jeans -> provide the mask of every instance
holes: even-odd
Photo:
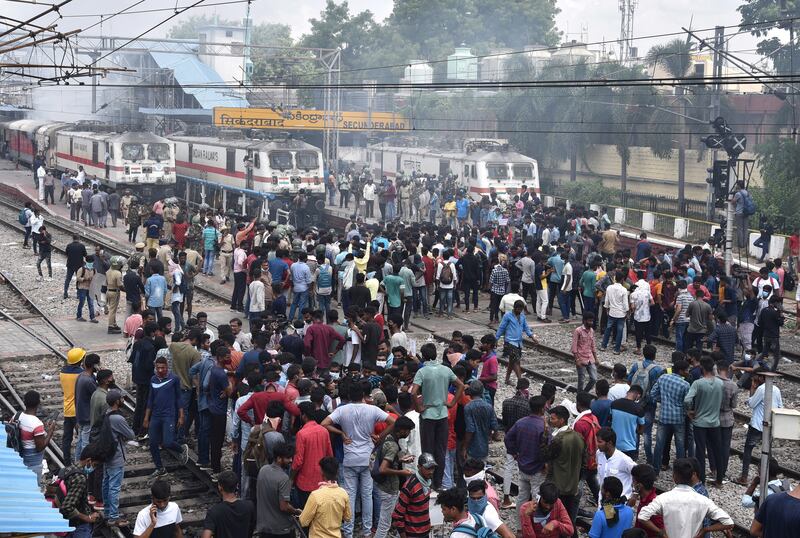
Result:
[[[499,306],[502,299],[503,295],[492,292],[490,294],[489,317],[490,323],[499,320]]]
[[[94,302],[87,289],[78,289],[77,292],[79,301],[76,315],[78,318],[82,318],[83,306],[85,302],[88,303],[88,308],[90,319],[95,319]]]
[[[177,437],[179,444],[184,444],[186,441],[189,421],[188,420],[190,407],[193,393],[193,389],[185,389],[181,388],[180,393],[180,398],[179,402],[183,411],[184,421],[184,425],[178,428]]]
[[[23,245],[24,247],[28,247],[31,235],[32,228],[29,226],[25,226],[24,229],[24,241]]]
[[[373,217],[374,209],[374,200],[366,200],[364,201],[365,205],[365,208],[366,218],[371,218]]]
[[[589,297],[589,296],[582,295],[583,305],[582,313],[593,312],[596,316],[595,305],[595,297],[593,296]],[[594,324],[596,327],[596,318]]]
[[[63,434],[61,447],[62,449],[64,464],[68,466],[68,465],[72,464],[72,449],[71,451],[73,436],[77,425],[76,416],[64,417],[63,422]]]
[[[51,254],[50,252],[44,253],[39,252],[39,258],[37,262],[37,270],[39,275],[43,277],[41,266],[43,262],[45,262],[48,270],[48,276],[52,279],[52,273]]]
[[[670,447],[667,440],[671,436],[675,439],[676,458],[683,458],[686,456],[684,440],[685,440],[685,422],[679,422],[681,423],[671,424],[660,423],[657,430],[656,441],[653,463],[653,467],[658,471],[664,460],[664,451],[669,455]]]
[[[644,340],[648,345],[652,343],[652,338],[650,330],[650,321],[642,321],[642,322],[634,320],[635,337],[636,345],[636,349],[641,349],[641,344]]]
[[[445,461],[445,465],[442,483],[442,489],[450,489],[456,485],[455,474],[455,465],[457,457],[456,453],[456,449],[448,449],[446,452]]]
[[[309,293],[306,289],[305,291],[295,291],[288,318],[289,322],[290,321],[294,320],[295,312],[297,310],[299,320],[302,319],[302,310],[307,306],[309,297]]]
[[[736,238],[737,247],[740,249],[746,248],[749,234],[749,217],[743,214],[735,214],[735,218]]]
[[[687,352],[690,349],[694,348],[698,350],[702,350],[702,340],[706,333],[695,333],[687,331],[684,337],[684,344]]]
[[[645,422],[642,435],[639,439],[643,442],[646,461],[647,462],[652,464],[653,460],[653,451],[652,434],[655,410],[651,408],[646,407],[644,416]]]
[[[231,300],[231,309],[242,311],[244,310],[244,299],[247,287],[246,282],[247,273],[245,271],[233,272],[234,280],[234,287]]]
[[[559,291],[558,294],[558,301],[562,316],[562,320],[569,320],[570,316],[570,296],[569,292]]]
[[[447,418],[435,420],[421,418],[421,447],[423,452],[427,452],[433,455],[437,465],[434,471],[432,482],[434,489],[439,489],[442,483],[443,478],[448,434],[448,422]]]
[[[150,387],[150,382],[143,384],[136,384],[136,407],[133,419],[133,430],[138,435],[142,435],[144,432],[143,425],[143,421],[145,410],[149,395]]]
[[[537,496],[541,485],[545,480],[545,474],[541,471],[534,474],[528,474],[520,470],[518,479],[519,489],[518,496],[516,502],[518,516],[523,504]]]
[[[210,459],[210,445],[209,441],[211,424],[211,415],[208,409],[198,410],[198,420],[197,445],[198,465],[206,466],[209,465]]]
[[[506,453],[505,462],[503,469],[503,479],[502,490],[504,496],[509,496],[511,493],[511,488],[513,477],[513,473],[515,468],[517,468],[517,463],[515,458],[513,455]]]
[[[349,190],[340,190],[340,196],[339,207],[349,208]]]
[[[43,459],[44,453],[36,451],[35,449],[24,449],[22,456],[23,464],[37,476],[37,483],[40,487],[42,485],[43,463]]]
[[[399,493],[390,494],[383,491],[379,488],[375,488],[378,494],[380,501],[380,515],[376,532],[373,538],[386,538],[391,527],[392,520],[392,516],[399,494]]]
[[[606,349],[614,327],[616,327],[616,334],[614,350],[615,352],[619,353],[621,349],[622,339],[625,326],[625,318],[616,318],[612,316],[608,316],[608,321],[604,333],[602,344],[602,348]]]
[[[721,461],[716,460],[716,455],[709,454],[709,465],[724,477],[726,475],[730,457],[730,449],[733,429],[733,425],[729,427],[720,427],[720,445],[719,454]]]
[[[597,380],[597,369],[595,363],[590,363],[584,366],[582,365],[576,367],[578,376],[577,387],[578,392],[590,392]],[[584,387],[584,378],[588,372],[589,381]]]
[[[421,313],[427,317],[430,313],[430,308],[428,302],[428,295],[426,286],[413,287],[413,294],[414,310],[415,314]]]
[[[77,270],[67,267],[65,279],[63,293],[65,299],[68,295],[68,289],[74,275],[76,274]]]
[[[445,289],[440,287],[439,292],[440,299],[439,308],[439,314],[441,315],[445,309],[449,317],[453,315],[453,295],[454,289],[452,288]]]
[[[221,470],[221,464],[222,448],[225,438],[227,419],[227,414],[215,414],[209,412],[210,424],[209,438],[210,450],[210,462],[213,472],[218,474]]]
[[[82,451],[89,443],[90,434],[91,430],[91,424],[78,424],[77,429],[77,435],[76,450],[75,454],[77,460],[81,459],[81,455]]]
[[[119,496],[121,489],[122,481],[124,474],[124,466],[111,467],[105,466],[104,470],[102,491],[105,509],[104,514],[105,518],[112,521],[120,518],[119,509]]]
[[[396,215],[396,204],[395,200],[390,200],[386,202],[385,216],[385,220],[391,221],[395,219]]]
[[[468,282],[464,281],[462,284],[464,294],[464,298],[465,310],[469,312],[470,298],[470,292],[472,295],[472,304],[474,309],[477,310],[478,308],[478,302],[480,287],[480,281],[476,279]]]
[[[780,346],[780,342],[779,338],[776,338],[764,336],[763,339],[764,344],[763,347],[763,354],[766,358],[771,352],[773,356],[772,367],[772,371],[777,371],[779,364],[781,352]]]
[[[204,260],[202,272],[204,274],[210,275],[213,274],[213,268],[215,255],[215,251],[213,250],[206,250],[204,253]]]
[[[93,525],[90,523],[81,523],[83,524],[77,525],[75,531],[66,535],[70,538],[92,538],[93,534]]]
[[[185,325],[181,312],[181,301],[173,301],[171,304],[171,311],[173,315],[174,324],[173,327],[173,333],[175,333],[182,330]]]
[[[176,417],[151,417],[149,425],[149,448],[154,464],[157,469],[163,468],[160,451],[161,448],[174,452],[179,453],[181,448],[177,443],[175,438],[176,434]]]
[[[706,476],[706,452],[708,452],[710,461],[721,461],[721,439],[719,427],[706,428],[694,426],[695,456],[700,464],[700,480],[705,482]],[[725,476],[721,473],[721,466],[717,466],[715,480],[720,483]]]
[[[45,204],[49,203],[47,201],[49,197],[49,199],[51,204],[54,204],[54,192],[55,186],[53,185],[45,185],[44,190],[44,196],[45,194],[44,200]]]
[[[352,538],[354,534],[354,526],[356,510],[356,499],[360,494],[361,504],[361,518],[363,529],[363,536],[368,537],[371,535],[373,505],[372,504],[372,498],[373,480],[371,475],[369,466],[343,466],[343,486],[348,495],[350,501],[351,519],[342,523],[342,533],[345,538]]]
[[[763,433],[750,425],[748,428],[744,448],[742,452],[742,477],[746,479],[748,475],[752,456],[752,452],[755,445],[761,441]]]
[[[685,338],[687,331],[688,326],[688,322],[682,322],[678,323],[675,323],[675,329],[676,351],[686,352],[686,345]]]
[[[761,248],[762,252],[761,256],[759,261],[763,261],[769,253],[771,238],[770,236],[761,236],[755,240],[753,244],[756,248]]]
[[[38,254],[38,247],[40,238],[40,234],[38,233],[32,233],[31,236],[31,244],[33,251],[34,254]]]
[[[326,324],[328,319],[327,317],[327,313],[330,309],[331,301],[331,295],[323,295],[317,294],[318,308],[320,310],[324,313]]]

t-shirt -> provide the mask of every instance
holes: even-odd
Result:
[[[347,331],[346,342],[344,348],[344,359],[342,364],[346,366],[350,364],[351,362],[359,364],[361,363],[361,340],[357,333],[348,327]],[[360,346],[354,358],[353,355],[353,350],[356,345]]]
[[[210,372],[210,378],[208,386],[208,396],[207,398],[209,410],[213,415],[225,415],[227,412],[228,397],[220,397],[220,394],[227,388],[229,384],[227,375],[224,369],[218,366],[213,366]]]
[[[382,330],[380,326],[377,322],[368,322],[363,325],[362,332],[364,339],[361,347],[362,357],[364,362],[369,362],[374,363],[377,359],[379,343],[382,337]]]
[[[174,538],[175,526],[182,522],[182,515],[179,506],[174,502],[169,502],[163,511],[157,510],[157,519],[155,527],[151,534],[151,538]],[[150,510],[152,505],[148,504],[138,513],[133,532],[134,536],[138,536],[142,535],[151,523]]]
[[[344,456],[343,465],[348,467],[369,466],[370,458],[374,444],[371,437],[376,423],[387,420],[388,414],[376,406],[360,403],[350,403],[343,406],[337,407],[330,416],[331,420],[340,426],[340,428],[353,442],[348,445],[344,445]]]
[[[90,423],[90,404],[92,395],[96,389],[96,382],[94,376],[84,372],[77,377],[75,392],[76,416],[78,424],[86,425]]]
[[[603,510],[595,512],[589,534],[589,538],[621,538],[622,534],[628,529],[633,526],[634,520],[634,513],[632,508],[626,505],[614,505],[618,512],[619,521],[610,527]]]
[[[601,427],[605,427],[610,426],[611,421],[610,408],[612,401],[609,399],[596,399],[592,401],[591,408],[591,412],[598,420]]]
[[[403,278],[395,275],[386,275],[383,280],[383,284],[386,290],[388,306],[394,308],[401,307],[403,294],[400,288],[405,282]]]
[[[288,264],[280,258],[275,258],[269,261],[269,270],[273,283],[279,283],[283,281],[284,276],[286,272],[289,268]]]
[[[383,460],[388,460],[390,469],[400,470],[401,466],[399,459],[400,452],[400,448],[394,437],[390,434],[385,439],[381,448],[381,455]],[[384,475],[380,480],[376,480],[376,486],[383,492],[391,494],[397,494],[400,486],[400,477],[397,475]]]
[[[440,420],[448,417],[446,404],[449,386],[456,378],[453,371],[441,364],[429,361],[423,367],[419,368],[412,382],[420,387],[425,409],[422,413],[422,418],[433,420]]]
[[[763,533],[763,538],[793,538],[797,536],[797,530],[800,525],[800,499],[793,497],[787,492],[780,493],[769,495],[761,505],[754,519],[759,522],[764,526]]]
[[[255,511],[252,501],[238,499],[232,503],[226,502],[221,502],[211,507],[207,512],[204,522],[204,529],[210,530],[215,538],[248,538],[253,535]]]
[[[495,353],[493,353],[484,361],[481,372],[481,378],[493,376],[497,376],[499,368],[497,357]],[[497,389],[497,379],[493,381],[483,381],[483,383],[486,388]]]
[[[257,482],[257,495],[258,503],[256,532],[280,535],[289,533],[293,528],[292,516],[280,510],[280,500],[290,501],[291,493],[291,482],[286,472],[274,463],[269,465],[265,465],[259,470]]]
[[[643,408],[634,402],[625,398],[614,401],[611,405],[611,415],[612,427],[617,436],[616,448],[624,452],[636,450],[637,446],[637,426],[645,423]]]
[[[503,523],[497,511],[491,503],[487,503],[486,509],[484,510],[483,514],[479,516],[483,521],[482,526],[487,527],[493,531],[496,531]],[[477,523],[475,517],[467,511],[467,519],[454,523],[454,528],[460,526],[475,528]],[[474,535],[463,532],[455,531],[450,534],[450,538],[475,538]]]
[[[34,415],[30,415],[23,412],[19,417],[20,435],[21,437],[22,447],[24,451],[36,452],[36,448],[34,438],[36,437],[45,435],[44,425],[40,419]]]
[[[573,277],[573,271],[571,263],[565,263],[562,272],[562,287],[561,291],[567,292],[572,290],[574,286]]]

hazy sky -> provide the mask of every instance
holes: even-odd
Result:
[[[717,25],[736,25],[740,20],[735,8],[741,3],[735,0],[640,0],[635,18],[634,35],[641,36],[680,31],[681,25],[698,29],[709,28]],[[558,28],[570,39],[583,39],[591,42],[616,39],[619,34],[620,17],[617,0],[558,0],[558,5],[562,11],[557,20]],[[74,0],[61,10],[66,17],[57,23],[62,31],[78,28],[85,28],[100,21],[99,14],[112,12],[139,3],[131,9],[171,8],[176,5],[174,0]],[[308,18],[318,16],[326,0],[253,0],[252,11],[255,20],[285,23],[291,26],[295,35],[300,36],[309,29]],[[106,35],[133,36],[170,15],[170,11],[157,13],[120,15],[102,24],[102,33]],[[246,3],[195,8],[172,20],[177,21],[191,13],[216,13],[228,19],[239,19],[245,16]],[[392,0],[350,0],[351,11],[370,9],[380,21],[391,12]],[[6,0],[0,0],[0,12],[11,17],[24,18],[42,9],[42,5],[32,6]],[[730,43],[730,51],[745,51],[754,49],[755,39],[745,34],[734,37]],[[155,37],[162,37],[172,23],[171,21],[147,35]],[[652,44],[653,40],[638,40],[634,43],[644,52]],[[191,5],[195,0],[177,0],[177,6]],[[88,30],[93,36],[101,33],[101,25]],[[40,20],[51,22],[58,18],[53,14]],[[95,14],[90,17],[72,17],[72,15]],[[206,0],[207,5],[221,0]],[[730,34],[737,30],[730,28],[725,31]],[[41,3],[45,0],[30,0]]]

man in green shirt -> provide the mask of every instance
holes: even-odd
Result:
[[[706,446],[709,454],[715,462],[723,462],[720,422],[720,412],[724,389],[724,384],[714,373],[714,360],[709,357],[705,357],[700,360],[700,364],[703,371],[703,377],[693,382],[684,400],[684,405],[692,422],[694,434],[696,457],[700,463],[700,481],[705,481]],[[711,484],[716,487],[721,487],[724,476],[723,465],[717,465],[717,472],[716,481]]]
[[[379,466],[380,476],[374,479],[380,499],[380,517],[374,538],[386,538],[391,527],[392,515],[398,498],[401,478],[404,480],[415,473],[409,469],[403,469],[403,462],[413,461],[413,456],[401,453],[398,441],[407,437],[415,426],[413,421],[405,416],[401,416],[395,422],[393,432],[388,434],[379,450],[379,455],[381,459]]]
[[[583,302],[583,313],[590,312],[594,313],[596,316],[595,305],[595,287],[597,280],[597,275],[596,271],[598,266],[596,262],[593,262],[591,267],[583,272],[580,278],[581,297]],[[593,328],[596,328],[596,323],[593,323]]]
[[[584,439],[580,434],[569,427],[569,411],[563,406],[557,406],[549,409],[549,422],[552,438],[548,450],[550,457],[547,467],[547,474],[546,481],[554,482],[559,492],[559,498],[569,514],[573,524],[577,516],[580,497],[578,487],[580,479],[581,469],[585,468],[587,456]]]
[[[422,399],[416,398],[417,409],[421,411],[421,439],[422,451],[433,454],[437,464],[434,474],[432,485],[433,489],[440,489],[444,471],[448,432],[448,408],[456,405],[463,395],[464,385],[462,381],[458,379],[451,369],[435,361],[437,354],[436,345],[427,342],[420,350],[421,357],[423,362],[414,377],[410,393],[415,397],[421,393]],[[455,396],[448,405],[448,398],[450,383],[456,386]]]
[[[393,314],[398,314],[402,316],[402,308],[404,297],[401,287],[405,282],[403,278],[398,275],[400,268],[400,264],[393,264],[392,269],[394,274],[388,275],[384,275],[382,285],[385,290],[389,317]]]

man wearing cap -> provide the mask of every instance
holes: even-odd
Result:
[[[234,239],[227,226],[222,226],[220,229],[221,235],[219,239],[219,245],[220,249],[219,253],[220,265],[220,271],[222,279],[221,284],[225,284],[230,280],[233,263]]]
[[[111,267],[106,273],[106,282],[107,290],[106,295],[108,310],[108,334],[119,334],[122,330],[117,324],[116,318],[117,310],[119,305],[120,291],[123,287],[123,279],[121,271],[123,263],[123,258],[114,255],[111,260]]]
[[[429,536],[431,525],[429,510],[431,483],[437,464],[432,454],[425,452],[418,458],[417,467],[414,474],[407,479],[400,489],[397,502],[392,517],[393,526],[398,532],[401,538],[420,538]]]
[[[107,392],[105,399],[108,406],[108,410],[103,420],[103,427],[110,428],[111,434],[115,442],[115,453],[105,461],[103,471],[103,498],[105,502],[104,511],[104,516],[110,526],[124,527],[128,525],[127,521],[122,518],[119,512],[119,496],[124,475],[125,453],[125,444],[135,438],[135,434],[120,411],[123,399],[122,391],[116,389],[112,389]]]
[[[81,363],[86,354],[85,350],[81,348],[71,348],[67,354],[67,362],[62,368],[59,374],[60,383],[62,388],[63,396],[63,414],[64,418],[63,423],[62,450],[65,465],[68,466],[72,464],[72,442],[77,423],[76,419],[75,404],[75,391],[76,381],[82,370]]]

